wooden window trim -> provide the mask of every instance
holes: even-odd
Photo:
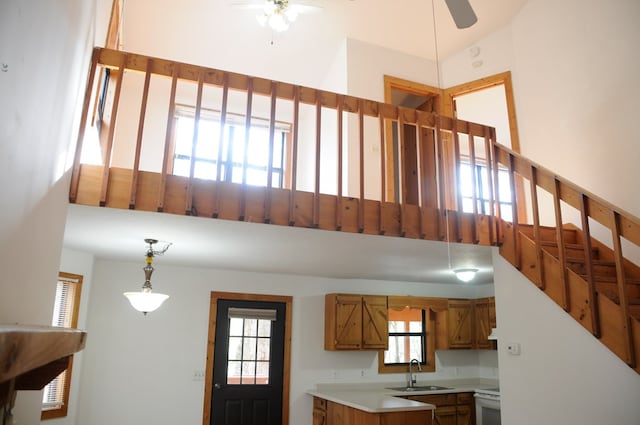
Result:
[[[62,373],[66,373],[63,391],[63,403],[61,407],[53,409],[41,410],[41,420],[46,420],[66,417],[68,414],[68,410],[70,390],[72,375],[73,355],[69,356],[67,369]],[[77,327],[82,288],[83,276],[64,272],[59,272],[57,282],[66,280],[77,284],[74,299],[71,322],[71,328],[76,329]]]
[[[205,379],[204,402],[203,425],[209,425],[211,418],[211,403],[213,380],[213,376],[217,306],[218,299],[237,300],[260,301],[284,303],[286,311],[285,318],[285,334],[282,405],[282,425],[289,425],[289,419],[290,390],[291,344],[292,320],[292,307],[293,297],[289,296],[283,296],[259,294],[253,294],[222,292],[211,292],[207,351]]]
[[[435,372],[435,365],[436,333],[436,313],[444,311],[448,308],[446,299],[442,299],[423,297],[397,296],[388,296],[388,309],[401,310],[407,307],[425,310],[425,322],[427,334],[426,339],[427,346],[426,353],[426,365],[422,365],[422,372]],[[408,373],[408,365],[385,365],[384,360],[384,350],[378,351],[378,373]]]

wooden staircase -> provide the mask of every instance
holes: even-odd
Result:
[[[500,249],[500,253],[569,314],[638,373],[640,373],[640,292],[640,267],[626,260],[622,262],[622,274],[618,271],[614,251],[591,237],[586,244],[585,236],[581,230],[571,225],[563,225],[561,238],[556,228],[540,226],[537,233],[534,225],[518,225],[518,232],[513,232],[513,223],[504,223],[504,242]],[[623,284],[618,283],[619,273],[624,276]],[[558,239],[564,239],[560,245]]]

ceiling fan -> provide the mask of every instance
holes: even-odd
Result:
[[[292,22],[296,20],[299,14],[317,11],[321,10],[321,7],[308,4],[292,3],[288,0],[266,0],[258,4],[254,3],[244,4],[235,4],[235,6],[248,9],[256,9],[261,11],[256,17],[261,26],[265,27],[267,26],[277,32],[282,32],[287,30]]]
[[[475,13],[468,0],[445,0],[450,13],[456,25],[459,29],[469,28],[477,22],[477,17]]]

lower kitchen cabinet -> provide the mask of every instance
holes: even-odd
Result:
[[[412,425],[416,424],[425,425],[432,425],[432,410],[372,413],[353,408],[339,403],[328,401],[318,397],[314,397],[313,421],[313,425]]]
[[[434,417],[434,425],[475,425],[474,398],[472,393],[451,393],[447,394],[418,395],[405,397],[409,399],[426,403],[432,404],[436,406]]]

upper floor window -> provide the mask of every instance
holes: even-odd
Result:
[[[51,325],[56,326],[70,328],[77,328],[78,316],[83,276],[68,273],[60,272],[57,281],[53,315]],[[70,357],[68,368],[50,382],[44,389],[43,394],[41,418],[43,420],[63,417],[67,416],[72,368],[72,363],[73,357]]]
[[[288,152],[290,125],[283,123],[276,123],[272,150],[270,153],[270,137],[269,124],[267,120],[252,117],[248,138],[244,117],[228,114],[222,134],[222,144],[220,144],[220,113],[210,110],[201,115],[198,125],[198,137],[193,148],[195,120],[193,111],[186,108],[181,108],[176,115],[173,164],[173,175],[189,176],[193,167],[193,177],[201,179],[217,180],[219,167],[221,181],[260,186],[267,186],[268,182],[269,163],[271,159],[272,187],[282,188],[287,186],[287,170],[285,166],[288,162]]]
[[[491,182],[488,178],[488,171],[486,165],[478,162],[473,169],[469,163],[464,162],[460,164],[460,188],[462,199],[462,206],[463,212],[469,213],[473,213],[473,175],[475,173],[477,209],[478,214],[486,215],[490,214],[490,190],[489,185]],[[498,173],[499,201],[501,217],[503,220],[511,222],[513,217],[512,210],[512,195],[510,187],[509,174],[507,170],[499,169]]]

